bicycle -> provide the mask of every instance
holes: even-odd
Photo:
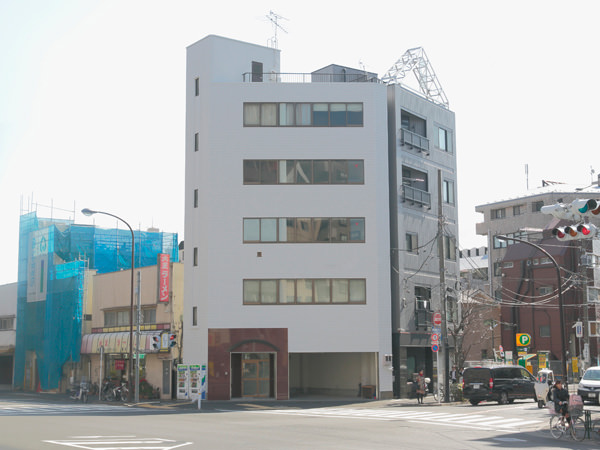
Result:
[[[600,440],[600,420],[594,420],[592,424],[590,432],[590,438],[596,440],[596,441]]]
[[[439,386],[439,392],[437,388],[433,390],[433,396],[435,401],[439,401],[440,397],[442,400],[442,402],[445,398],[445,388],[443,384]],[[453,391],[452,386],[450,386],[449,399],[450,403],[455,401],[455,395]]]
[[[581,417],[570,417],[569,423],[567,423],[564,415],[560,414],[555,414],[550,419],[549,425],[551,434],[555,439],[559,439],[568,432],[572,439],[582,442],[585,437],[585,423]]]

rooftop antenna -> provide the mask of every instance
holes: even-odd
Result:
[[[288,32],[279,24],[279,19],[288,20],[286,18],[273,12],[271,9],[269,13],[266,17],[272,24],[274,29],[274,36],[268,40],[268,46],[278,50],[278,41],[277,34],[279,29],[286,33]]]
[[[594,183],[594,179],[595,169],[594,171],[593,166],[590,166],[591,183],[592,184]]]

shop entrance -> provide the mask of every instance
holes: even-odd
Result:
[[[232,353],[231,358],[232,384],[231,388],[233,397],[260,398],[274,398],[275,353]]]

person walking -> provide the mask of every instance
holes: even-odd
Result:
[[[425,379],[423,374],[423,370],[420,370],[416,378],[416,392],[418,403],[419,404],[423,404],[423,400],[425,395],[426,390],[426,386]]]

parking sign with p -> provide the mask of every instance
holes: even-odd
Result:
[[[529,334],[525,333],[517,333],[516,336],[516,345],[519,347],[526,347],[530,345],[531,343],[531,337]]]

